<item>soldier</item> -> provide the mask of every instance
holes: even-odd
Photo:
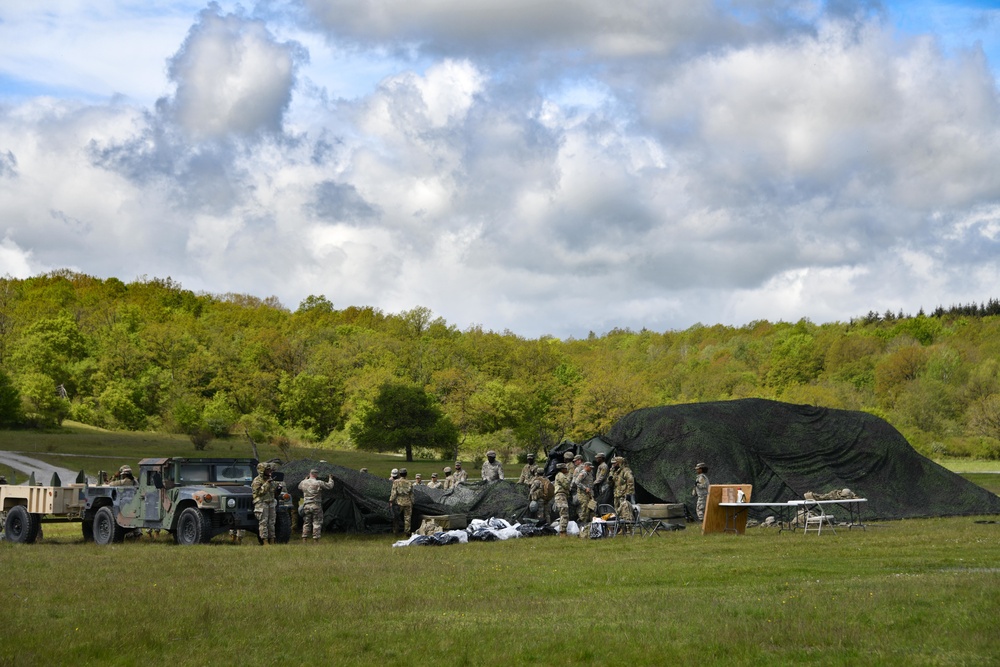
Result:
[[[522,471],[518,480],[518,484],[525,484],[530,485],[534,479],[538,467],[535,463],[535,456],[532,452],[527,455],[527,462]]]
[[[708,468],[704,462],[698,462],[695,467],[696,476],[695,485],[690,495],[697,496],[696,511],[698,520],[702,521],[704,517],[704,513],[707,500],[709,485],[709,480],[707,477]]]
[[[427,488],[439,489],[443,489],[443,484],[438,478],[438,473],[434,472],[431,476],[431,481],[427,483]]]
[[[251,486],[254,505],[254,510],[259,522],[259,531],[258,535],[263,544],[273,545],[275,538],[276,509],[277,503],[275,495],[278,485],[272,478],[273,466],[268,463],[258,463],[257,469],[258,474],[254,479]]]
[[[481,476],[484,481],[491,482],[499,481],[504,479],[504,471],[501,463],[496,460],[496,453],[493,449],[486,452],[487,460],[483,463],[481,471]]]
[[[558,532],[561,537],[565,537],[569,519],[569,498],[571,481],[567,472],[567,463],[560,463],[556,465],[558,471],[554,483],[554,498],[555,506],[559,513],[559,527]]]
[[[414,485],[423,485],[421,473],[416,473],[414,482]]]
[[[579,504],[576,495],[576,484],[577,478],[583,469],[583,458],[581,454],[577,454],[573,457],[572,462],[568,467],[568,473],[571,478],[571,507]]]
[[[466,482],[468,475],[467,471],[463,470],[461,461],[456,461],[455,465],[455,469],[453,475],[453,486],[457,486]]]
[[[614,503],[618,521],[631,522],[635,519],[632,508],[635,490],[633,474],[622,456],[615,456],[612,460],[612,476],[614,484]]]
[[[404,519],[404,534],[409,535],[410,531],[413,502],[413,485],[407,478],[407,469],[402,467],[399,471],[399,478],[394,481],[392,487],[389,500],[390,506],[394,501],[399,507]]]
[[[446,467],[443,469],[445,476],[445,478],[442,483],[442,487],[444,490],[448,490],[454,487],[455,483],[451,467]]]
[[[577,475],[575,480],[577,499],[579,507],[578,512],[578,522],[582,528],[592,520],[593,515],[593,511],[597,506],[591,507],[594,504],[593,493],[594,478],[592,472],[593,464],[588,461],[583,463]]]
[[[393,528],[393,534],[398,533],[399,527],[398,527],[400,511],[398,504],[391,500],[390,501],[390,510]],[[392,468],[390,475],[390,480],[394,486],[396,480],[399,479],[399,470],[396,468]]]
[[[127,465],[122,465],[109,483],[110,486],[137,486],[138,484],[133,475],[131,468]]]
[[[600,451],[595,456],[596,467],[594,485],[594,495],[595,499],[600,498],[603,492],[609,476],[609,467],[605,461],[606,455]]]
[[[318,469],[310,469],[308,477],[300,482],[298,488],[303,493],[302,518],[302,539],[304,543],[311,536],[314,541],[319,541],[321,534],[324,515],[322,505],[322,491],[334,489],[333,477],[329,473],[325,482],[318,479]]]
[[[567,467],[567,474],[569,474],[572,480],[574,469],[574,455],[572,451],[566,451],[563,456],[564,462]]]
[[[550,506],[553,488],[551,483],[544,475],[544,471],[538,468],[529,486],[529,508],[535,515],[537,519],[544,520],[545,525],[550,523]]]

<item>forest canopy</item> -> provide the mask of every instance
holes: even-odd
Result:
[[[418,388],[457,432],[459,451],[472,459],[493,448],[506,461],[526,452],[546,451],[565,438],[581,441],[607,431],[614,422],[639,407],[757,397],[869,413],[886,418],[923,454],[1000,458],[1000,303],[936,308],[930,315],[874,314],[836,323],[754,321],[743,326],[695,325],[683,331],[616,330],[582,339],[528,338],[475,326],[460,330],[422,306],[395,314],[364,306],[335,306],[328,296],[312,295],[292,311],[276,299],[237,294],[197,294],[168,279],[142,278],[129,283],[62,271],[25,279],[0,278],[0,425],[7,427],[49,427],[70,419],[110,429],[170,431],[189,434],[197,447],[236,433],[275,443],[297,441],[350,447],[385,385]],[[414,455],[450,455],[436,441]]]

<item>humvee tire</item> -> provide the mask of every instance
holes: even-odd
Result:
[[[189,507],[182,511],[177,521],[177,527],[174,535],[176,543],[182,545],[191,545],[208,542],[212,538],[211,523],[208,517],[195,507]]]
[[[31,544],[35,542],[40,528],[39,518],[28,512],[26,507],[22,505],[15,505],[8,510],[4,525],[4,532],[7,540],[17,543]]]
[[[285,544],[289,542],[292,534],[292,525],[290,513],[286,511],[278,510],[275,519],[275,542],[281,544]]]
[[[97,510],[93,524],[93,535],[95,543],[103,546],[115,543],[119,543],[124,540],[125,530],[117,524],[114,509],[110,506],[106,505],[101,507]]]

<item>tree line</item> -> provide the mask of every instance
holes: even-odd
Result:
[[[460,330],[422,306],[395,314],[364,306],[337,307],[325,296],[308,296],[293,311],[272,297],[194,293],[168,278],[100,279],[66,270],[24,279],[0,278],[0,426],[47,429],[69,419],[110,429],[169,431],[188,434],[197,447],[208,447],[213,439],[245,435],[280,446],[294,442],[407,451],[416,456],[459,454],[473,460],[491,448],[507,461],[526,452],[544,451],[566,438],[580,441],[602,433],[627,412],[647,406],[756,397],[871,412],[888,420],[925,454],[1000,458],[1000,302],[935,309],[932,314],[868,316],[826,324],[755,321],[739,327],[697,324],[683,331],[617,330],[580,339],[528,338],[475,326]],[[385,422],[404,417],[426,425],[399,441],[387,434],[416,426]]]

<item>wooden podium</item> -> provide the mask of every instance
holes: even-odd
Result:
[[[726,512],[734,508],[719,507],[719,503],[751,502],[752,484],[726,484],[724,485],[710,485],[702,525],[702,534],[732,532],[744,535],[747,521],[747,511]],[[740,491],[745,495],[740,499]]]

